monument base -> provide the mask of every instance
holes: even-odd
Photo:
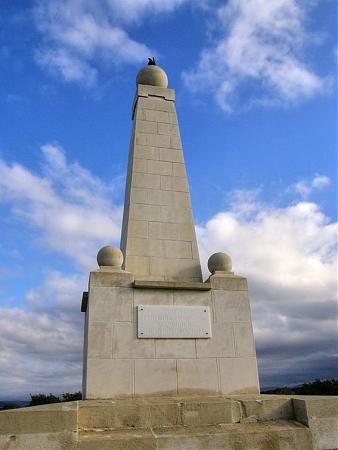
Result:
[[[81,309],[86,313],[85,326],[83,378],[83,395],[85,399],[107,399],[121,395],[127,396],[148,395],[177,395],[256,394],[260,392],[247,282],[246,278],[225,273],[212,275],[207,282],[157,281],[134,280],[133,274],[123,271],[112,271],[108,268],[90,272],[89,290]],[[142,321],[140,313],[148,318]]]
[[[131,399],[89,400],[40,406],[0,412],[0,449],[12,450],[89,449],[125,449],[149,450],[156,449],[200,449],[255,450],[259,449],[278,450],[333,450],[338,448],[337,423],[338,397],[305,396],[245,395],[240,396],[142,397]]]

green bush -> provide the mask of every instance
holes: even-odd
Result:
[[[56,396],[51,393],[48,395],[44,394],[40,394],[34,395],[30,394],[31,398],[31,400],[28,406],[34,406],[53,403],[66,402],[80,400],[82,399],[82,394],[79,390],[79,392],[71,393],[63,393],[61,397]]]

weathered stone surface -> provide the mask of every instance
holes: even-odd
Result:
[[[156,358],[192,358],[196,358],[196,343],[195,339],[156,339],[155,343],[156,349]]]
[[[155,359],[155,343],[153,339],[138,339],[137,334],[136,323],[128,322],[117,322],[113,324],[113,359],[124,359],[129,358],[134,359],[138,358],[149,359]]]
[[[227,357],[235,355],[235,346],[232,328],[231,326],[225,326],[222,324],[214,323],[212,326],[212,339],[197,340],[196,344],[197,350],[197,357],[200,358],[211,358],[209,357],[218,358]]]
[[[215,320],[220,323],[227,323],[240,322],[251,323],[251,314],[249,302],[249,297],[247,291],[216,290],[213,290],[213,295],[215,307]]]
[[[234,323],[233,325],[235,345],[236,351],[236,356],[242,357],[245,356],[254,356],[256,355],[252,325],[251,323]]]
[[[259,385],[256,357],[244,357],[240,358],[236,358],[219,358],[219,363],[221,387],[221,392],[224,394],[249,393],[259,393]]]
[[[135,394],[161,394],[172,395],[177,393],[177,384],[176,361],[172,359],[167,359],[147,360],[142,359],[140,360],[135,360]]]
[[[128,395],[132,394],[132,366],[130,360],[114,359],[88,359],[87,364],[87,379],[86,390],[84,394],[87,399],[111,398],[113,392],[115,396],[123,394]]]
[[[153,280],[171,280],[202,281],[201,271],[186,173],[179,130],[176,115],[173,91],[159,87],[139,85],[137,91],[133,109],[133,127],[126,187],[126,196],[121,241],[121,247],[125,256],[124,268],[133,273],[135,278]],[[134,225],[128,227],[130,220]]]
[[[0,412],[0,448],[16,450],[85,449],[175,449],[182,449],[273,450],[326,450],[335,448],[337,428],[332,427],[332,420],[337,418],[337,397],[300,397],[259,395],[211,396],[184,397],[170,396],[124,398],[111,400],[91,400],[50,405]],[[318,420],[314,427],[296,421],[297,414],[302,421]],[[245,422],[245,418],[256,417],[256,421]]]
[[[208,283],[195,282],[177,281],[156,281],[138,280],[134,280],[133,286],[137,288],[148,289],[154,289],[177,290],[181,291],[179,295],[176,295],[178,302],[181,297],[186,298],[184,291],[192,291],[192,293],[188,294],[195,301],[198,299],[209,302],[210,300],[210,294],[206,297],[200,298],[200,295],[196,292],[201,291],[206,291],[210,290],[210,284]]]
[[[218,389],[218,380],[216,359],[212,358],[207,359],[177,359],[178,393],[183,394],[188,392],[195,393],[203,392],[206,393],[217,393]]]
[[[68,402],[66,403],[59,403],[5,411],[0,411],[0,435],[15,434],[50,433],[65,431],[73,432],[77,430],[77,402]]]
[[[160,87],[156,86],[140,84],[137,84],[136,101],[138,96],[145,97],[158,97],[166,99],[166,100],[175,101],[175,90],[173,89]]]
[[[136,82],[137,86],[144,86],[143,90],[141,89],[137,91],[141,94],[144,93],[144,94],[149,93],[149,90],[144,87],[153,87],[153,95],[156,95],[157,92],[161,92],[163,89],[167,88],[168,83],[168,79],[167,75],[164,70],[160,67],[154,64],[155,65],[148,65],[142,68],[138,73],[136,78]]]
[[[105,321],[109,318],[111,318],[115,321],[132,321],[132,296],[133,292],[131,289],[123,287],[104,287],[93,287],[91,291],[91,320],[96,321]]]
[[[315,450],[330,449],[336,450],[338,447],[338,397],[312,396],[308,396],[306,397],[293,399],[296,420],[304,424],[310,428],[313,436]]]
[[[231,275],[216,274],[211,276],[210,276],[209,280],[213,289],[218,290],[216,289],[227,290],[248,290],[247,279],[242,277]]]
[[[112,358],[112,327],[110,322],[102,321],[90,321],[88,329],[88,340],[89,344],[87,354],[88,358]]]
[[[101,266],[111,267],[116,269],[120,269],[122,265],[123,261],[123,255],[120,249],[112,246],[106,246],[102,248],[98,252],[97,256],[97,260],[98,264],[101,268]]]
[[[89,286],[91,288],[95,286],[102,287],[108,287],[106,286],[115,287],[128,287],[132,285],[134,279],[133,274],[125,271],[109,271],[97,270],[99,271],[94,271],[90,273]]]

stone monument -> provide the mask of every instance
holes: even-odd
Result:
[[[223,253],[212,254],[208,262],[210,276],[203,282],[194,226],[189,190],[175,106],[175,92],[167,88],[168,78],[164,71],[151,58],[149,64],[137,74],[136,94],[132,109],[132,129],[121,241],[121,250],[110,246],[103,247],[97,254],[99,269],[90,273],[88,292],[83,293],[81,309],[85,314],[85,332],[83,362],[83,400],[0,412],[0,449],[13,450],[61,449],[170,450],[338,450],[338,397],[274,396],[260,394],[248,291],[246,279],[232,273],[231,257]]]
[[[259,387],[254,339],[246,278],[231,273],[231,259],[221,252],[209,258],[210,278],[203,282],[179,127],[175,107],[175,91],[168,88],[168,77],[161,67],[152,64],[142,69],[137,76],[135,97],[132,107],[132,127],[121,239],[121,250],[108,247],[101,249],[98,255],[99,270],[91,272],[83,309],[86,315],[83,384],[83,392],[86,399],[110,398],[118,396],[150,395],[259,393]]]

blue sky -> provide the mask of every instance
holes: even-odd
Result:
[[[135,89],[135,75],[153,54],[169,76],[169,86],[176,89],[176,102],[190,184],[202,266],[213,251],[224,251],[232,255],[235,273],[248,276],[262,387],[297,383],[336,375],[337,342],[336,273],[336,49],[336,1],[258,0],[123,0],[16,1],[2,0],[0,22],[0,211],[0,398],[26,398],[30,392],[58,392],[79,390],[81,378],[82,318],[79,309],[81,293],[86,287],[88,272],[96,267],[95,256],[102,245],[119,243],[125,177],[131,124],[130,111]]]

